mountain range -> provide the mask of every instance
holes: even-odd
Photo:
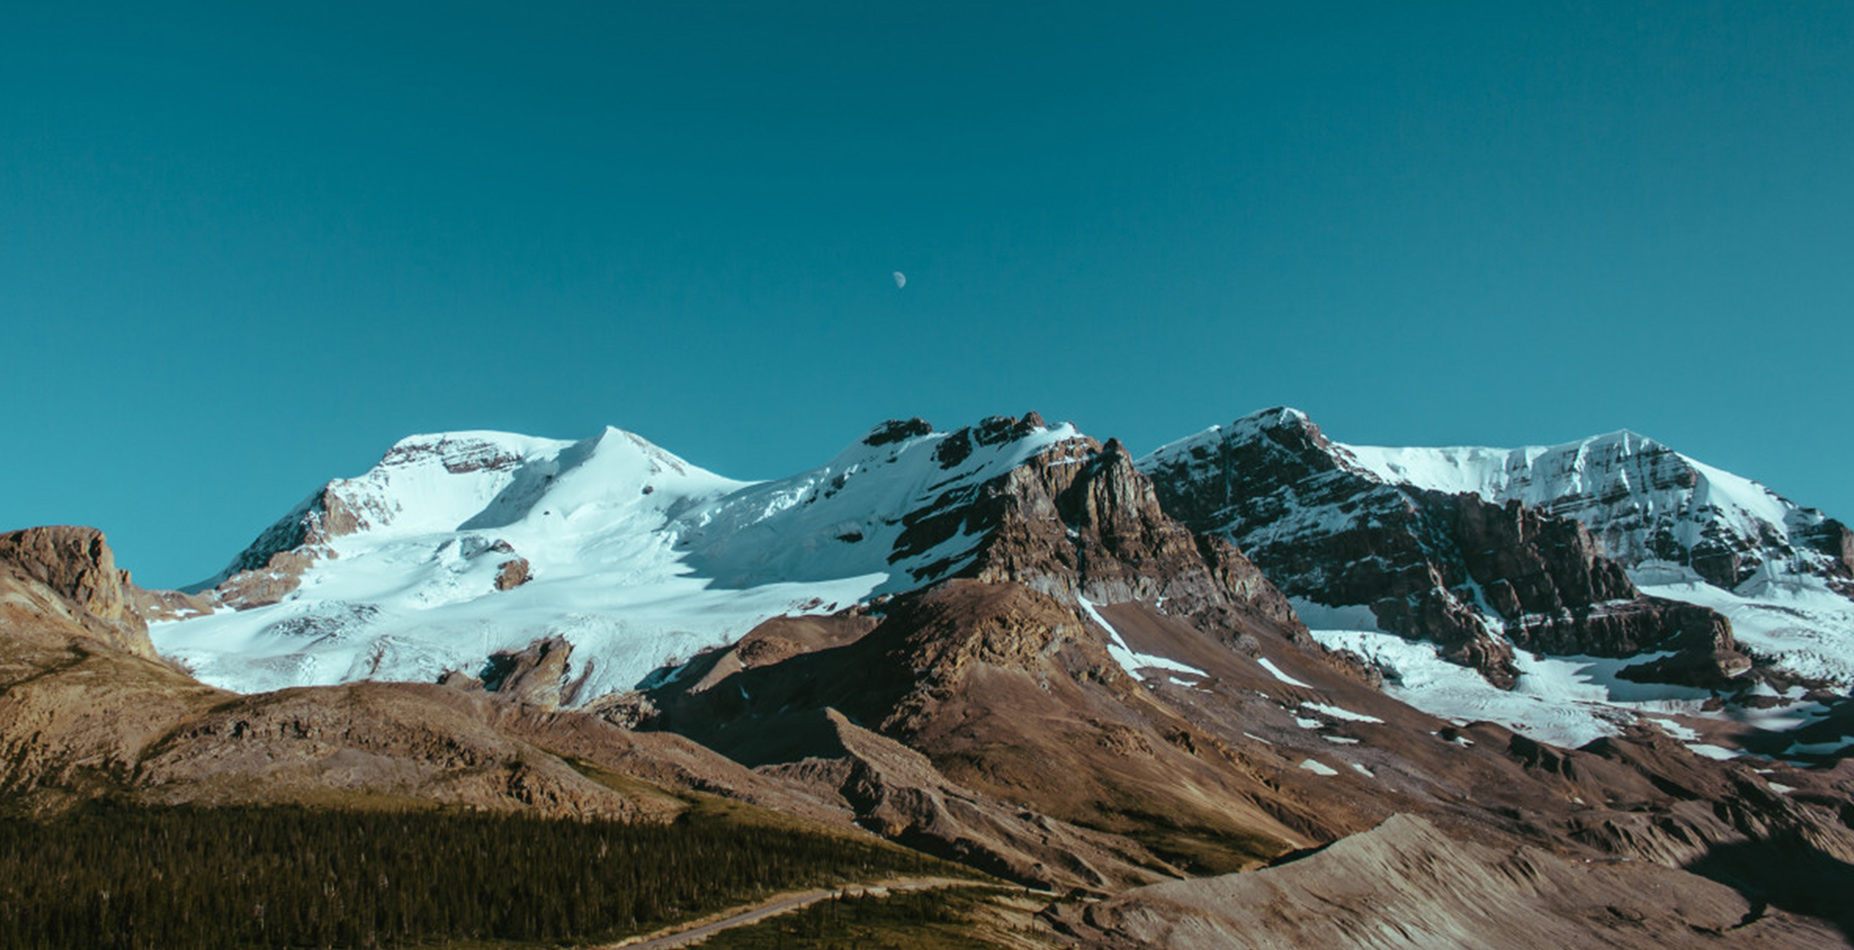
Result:
[[[1531,448],[1376,448],[1331,442],[1304,413],[1281,407],[1251,414],[1141,456],[1029,413],[941,432],[920,419],[883,422],[821,466],[774,482],[729,480],[616,428],[577,442],[477,431],[407,437],[367,472],[321,486],[209,579],[187,591],[142,591],[118,568],[97,531],[43,527],[0,535],[0,616],[8,633],[0,721],[12,807],[42,813],[101,796],[151,804],[414,800],[648,822],[675,811],[647,788],[700,791],[892,841],[1058,895],[1035,920],[1042,941],[1085,946],[1466,945],[1528,919],[1542,946],[1823,946],[1854,936],[1838,897],[1854,879],[1854,532],[1826,515],[1630,432]],[[585,762],[639,782],[629,793],[586,779]],[[1237,900],[1275,908],[1259,920],[1221,910]],[[1361,936],[1395,924],[1403,942]],[[1616,903],[1624,890],[1662,899]]]

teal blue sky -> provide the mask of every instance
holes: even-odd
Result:
[[[1266,405],[1301,406],[1339,440],[1370,444],[1544,444],[1629,427],[1846,519],[1854,518],[1854,446],[1846,408],[1854,328],[1854,3],[991,3],[91,4],[79,1],[0,6],[1,529],[54,522],[100,525],[141,581],[169,586],[205,577],[321,481],[362,471],[406,433],[469,427],[583,438],[612,423],[734,478],[778,477],[819,463],[882,418],[921,415],[943,427],[1033,408],[1142,451]]]

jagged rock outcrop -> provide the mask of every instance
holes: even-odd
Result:
[[[1517,500],[1549,516],[1573,518],[1588,527],[1609,557],[1631,570],[1650,567],[1688,572],[1714,586],[1731,591],[1771,578],[1847,581],[1854,578],[1854,561],[1848,557],[1847,527],[1818,510],[1797,505],[1760,484],[1704,464],[1634,432],[1619,431],[1560,445],[1505,449],[1469,447],[1417,448],[1338,446],[1341,463],[1390,484],[1476,495],[1497,504]]]
[[[341,482],[332,483],[316,492],[285,517],[266,529],[218,575],[190,589],[199,592],[210,591],[222,604],[241,610],[277,603],[300,585],[302,574],[319,559],[334,556],[328,542],[369,526],[369,512],[353,503],[339,490]]]
[[[147,624],[135,609],[136,590],[128,571],[116,568],[113,553],[101,531],[89,527],[56,526],[32,528],[0,534],[0,572],[10,573],[15,578],[10,591],[0,591],[0,595],[22,604],[33,597],[26,585],[36,583],[56,595],[57,601],[39,597],[36,605],[80,627],[86,634],[134,655],[152,659],[157,656],[148,636]]]
[[[1109,654],[1105,631],[1086,622],[1076,608],[1024,584],[957,579],[883,603],[878,624],[852,640],[715,677],[729,650],[699,658],[649,693],[657,714],[641,727],[679,732],[753,766],[782,768],[811,759],[841,759],[843,738],[822,716],[833,709],[848,722],[927,756],[943,785],[964,788],[986,809],[1010,803],[1057,821],[1107,831],[1126,839],[1114,847],[1124,856],[1143,848],[1181,867],[1245,867],[1308,840],[1321,819],[1275,797],[1234,752],[1198,732],[1186,718],[1158,701]],[[1203,649],[1231,656],[1228,644],[1179,618],[1168,618]]]
[[[957,534],[982,538],[952,575],[992,582],[1015,582],[1071,600],[1079,596],[1100,602],[1148,601],[1183,616],[1237,610],[1291,626],[1299,624],[1285,598],[1254,564],[1224,540],[1200,538],[1162,511],[1151,481],[1134,467],[1132,458],[1116,438],[1104,444],[1079,435],[1044,450],[972,492],[946,496],[907,515],[892,559],[936,547]],[[970,429],[957,430],[940,448],[993,444],[1045,425],[1033,412],[1022,419],[996,416]],[[960,460],[967,450],[959,449],[949,457]]]
[[[494,585],[497,590],[504,591],[511,590],[528,582],[532,577],[530,563],[523,557],[513,557],[499,565]]]
[[[1645,598],[1579,522],[1531,509],[1515,501],[1500,505],[1469,493],[1449,493],[1386,483],[1361,470],[1303,414],[1282,408],[1247,417],[1227,427],[1167,447],[1140,461],[1166,509],[1195,530],[1230,537],[1288,594],[1328,606],[1365,605],[1383,629],[1436,642],[1449,658],[1479,670],[1494,684],[1510,688],[1517,675],[1511,644],[1544,651],[1625,657],[1646,650],[1678,650],[1691,661],[1657,668],[1657,672],[1710,686],[1750,666],[1736,649],[1727,620],[1708,609]]]
[[[479,678],[483,689],[505,699],[537,706],[544,709],[555,709],[570,698],[575,686],[568,681],[571,670],[570,659],[573,649],[572,644],[560,636],[540,639],[519,651],[499,651],[491,655]]]
[[[1828,578],[1831,588],[1854,600],[1854,530],[1833,518],[1824,518],[1818,522],[1794,529],[1793,536],[1811,550],[1825,556],[1825,562],[1819,562],[1818,571]]]

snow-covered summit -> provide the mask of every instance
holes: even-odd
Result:
[[[1280,407],[1257,412],[1161,447],[1139,463],[1144,470],[1219,456],[1227,445],[1305,441],[1329,458],[1324,467],[1363,475],[1380,484],[1477,495],[1494,503],[1518,502],[1549,515],[1575,518],[1602,541],[1607,555],[1631,568],[1664,577],[1669,571],[1728,590],[1807,575],[1844,579],[1851,566],[1845,545],[1846,529],[1818,510],[1797,505],[1755,481],[1712,467],[1635,432],[1622,430],[1558,445],[1518,447],[1388,447],[1353,445],[1327,440],[1303,411]]]
[[[1635,432],[1619,431],[1559,445],[1502,449],[1477,447],[1409,448],[1343,446],[1350,464],[1385,481],[1450,492],[1469,492],[1498,503],[1515,500],[1549,514],[1573,518],[1584,524],[1645,593],[1707,606],[1729,617],[1739,641],[1787,670],[1811,678],[1854,684],[1854,545],[1847,527],[1816,509],[1800,506],[1757,482],[1700,462]]]
[[[678,522],[683,546],[692,553],[692,562],[720,583],[735,586],[889,573],[879,592],[907,590],[942,576],[977,544],[977,538],[958,538],[920,552],[897,550],[911,515],[961,497],[1055,445],[1080,437],[1070,423],[1049,426],[996,416],[974,428],[937,433],[921,421],[881,426],[822,466],[781,480],[749,487],[689,513]]]
[[[1819,510],[1801,507],[1758,483],[1699,462],[1649,438],[1625,430],[1558,445],[1505,449],[1478,447],[1410,448],[1343,446],[1353,464],[1387,482],[1451,492],[1469,492],[1495,502],[1516,500],[1550,514],[1577,518],[1601,538],[1609,555],[1633,569],[1675,569],[1727,590],[1771,580],[1834,573],[1841,552],[1829,549],[1830,520]]]
[[[1170,504],[1196,506],[1179,514],[1200,530],[1224,531],[1266,566],[1271,557],[1307,580],[1305,596],[1316,598],[1336,577],[1356,575],[1358,565],[1333,565],[1312,554],[1341,533],[1367,531],[1416,503],[1413,490],[1473,495],[1498,505],[1517,502],[1544,515],[1576,519],[1643,593],[1713,608],[1728,617],[1739,640],[1761,656],[1801,675],[1854,683],[1854,538],[1842,523],[1789,500],[1756,482],[1701,462],[1627,429],[1557,445],[1512,448],[1357,446],[1331,441],[1299,410],[1274,407],[1163,446],[1138,463],[1157,480],[1176,486]],[[1382,550],[1356,550],[1346,554],[1372,563]]]
[[[155,625],[153,634],[162,651],[186,661],[207,681],[241,691],[368,678],[430,680],[449,668],[475,672],[495,650],[518,649],[541,637],[563,636],[575,646],[575,695],[582,699],[629,687],[662,663],[740,635],[768,616],[834,608],[927,584],[956,570],[983,539],[958,535],[919,550],[901,543],[914,513],[959,504],[981,485],[1078,434],[1070,424],[1047,425],[1034,416],[1021,420],[999,417],[949,433],[917,420],[884,424],[820,467],[769,483],[741,482],[706,471],[629,432],[612,428],[577,442],[482,431],[421,434],[398,441],[367,473],[331,482],[262,534],[217,580],[228,607],[203,617]]]

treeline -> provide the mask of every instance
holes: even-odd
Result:
[[[230,948],[441,947],[487,940],[546,944],[616,938],[750,899],[766,891],[944,865],[871,842],[691,815],[668,825],[557,821],[507,814],[363,813],[288,808],[148,809],[94,806],[49,821],[0,820],[0,947],[176,950]]]

